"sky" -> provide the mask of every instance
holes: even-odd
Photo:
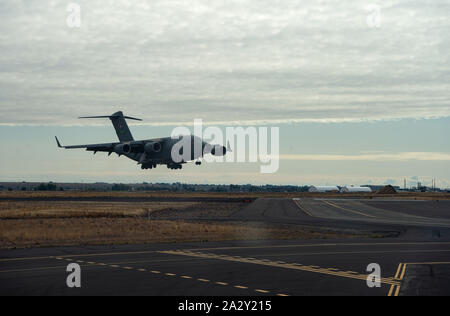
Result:
[[[438,185],[450,188],[450,53],[449,20],[450,5],[449,1],[291,1],[242,0],[238,1],[199,0],[107,1],[72,1],[81,7],[80,28],[70,28],[67,23],[69,1],[28,0],[24,1],[3,0],[0,6],[0,181],[142,182],[316,184],[357,185],[370,183],[403,185],[404,178],[413,186],[419,181],[428,185],[434,177]],[[57,134],[65,145],[117,141],[109,121],[81,121],[76,118],[81,115],[108,115],[118,110],[145,120],[131,125],[135,139],[168,136],[174,127],[191,124],[198,117],[207,125],[228,126],[264,126],[280,128],[280,168],[275,174],[260,174],[259,163],[189,165],[181,171],[173,171],[163,167],[144,172],[132,161],[77,151],[61,151],[56,148],[53,137]]]

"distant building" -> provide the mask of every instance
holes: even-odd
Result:
[[[340,192],[347,193],[363,192],[367,193],[371,193],[372,191],[373,190],[369,187],[357,187],[352,186],[348,187],[342,187],[340,191]]]
[[[339,192],[339,188],[336,186],[311,186],[308,191],[311,192]]]

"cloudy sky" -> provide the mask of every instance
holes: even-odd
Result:
[[[154,181],[323,184],[403,183],[403,178],[428,183],[435,176],[445,186],[450,186],[450,70],[449,1],[437,0],[430,3],[422,1],[300,1],[230,0],[74,1],[81,7],[81,27],[71,29],[67,24],[69,1],[3,0],[0,4],[0,180],[113,181]],[[84,152],[57,152],[51,136],[56,133],[67,143],[115,141],[114,134],[108,122],[82,122],[76,119],[80,115],[106,115],[121,109],[127,114],[144,118],[143,124],[132,127],[136,138],[166,135],[175,126],[189,124],[196,118],[202,118],[206,124],[279,126],[282,139],[280,172],[272,175],[259,175],[259,167],[251,164],[190,167],[180,173],[171,172],[164,167],[144,174],[131,161],[93,157]]]

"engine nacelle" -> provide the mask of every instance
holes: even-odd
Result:
[[[131,153],[131,145],[129,144],[119,144],[114,147],[114,152],[120,155],[128,154]]]
[[[214,145],[211,149],[211,154],[215,156],[225,156],[227,152],[227,148],[223,146],[218,145]]]
[[[157,142],[148,142],[144,147],[144,151],[147,153],[151,154],[152,153],[157,153],[161,151],[162,147],[161,143]]]

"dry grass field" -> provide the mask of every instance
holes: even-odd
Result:
[[[218,222],[213,219],[226,218],[248,204],[245,203],[189,202],[122,202],[90,201],[0,200],[0,248],[8,248],[100,244],[126,244],[167,242],[273,239],[325,238],[354,236],[350,233],[342,233],[317,231],[291,226],[253,224],[237,222]],[[67,193],[45,194],[32,192],[32,194],[14,194],[15,197],[69,197]],[[99,196],[90,193],[86,196]]]
[[[198,242],[232,240],[258,240],[328,238],[361,237],[350,233],[326,232],[315,231],[293,226],[279,225],[266,226],[259,224],[240,223],[198,222],[154,220],[148,220],[141,218],[71,218],[55,219],[0,220],[0,248],[42,247],[47,246],[80,245],[113,244],[138,244],[162,242]]]
[[[145,217],[156,211],[170,211],[193,207],[199,204],[198,202],[153,202],[149,203],[129,202],[98,202],[76,201],[0,201],[0,219],[20,219],[43,218],[90,218],[127,217],[131,218],[136,217]]]
[[[368,237],[354,232],[341,232],[307,228],[297,226],[221,221],[247,205],[243,200],[258,197],[262,194],[176,193],[144,193],[126,192],[122,193],[102,192],[0,192],[0,248],[101,244],[126,244],[166,242],[274,239],[298,239],[321,238]],[[394,195],[396,198],[421,199],[449,199],[449,194],[425,194]],[[179,197],[200,198],[239,198],[232,202],[197,201],[185,202],[174,199]],[[301,194],[264,194],[264,197],[343,196],[335,194],[318,195],[309,193]],[[161,201],[144,202],[138,199],[146,197],[168,198]],[[93,201],[84,201],[76,198],[94,198],[100,199]],[[111,197],[118,198],[123,197],[124,201],[110,201]],[[374,195],[358,194],[359,197],[373,198]],[[57,200],[63,198],[67,200]]]

